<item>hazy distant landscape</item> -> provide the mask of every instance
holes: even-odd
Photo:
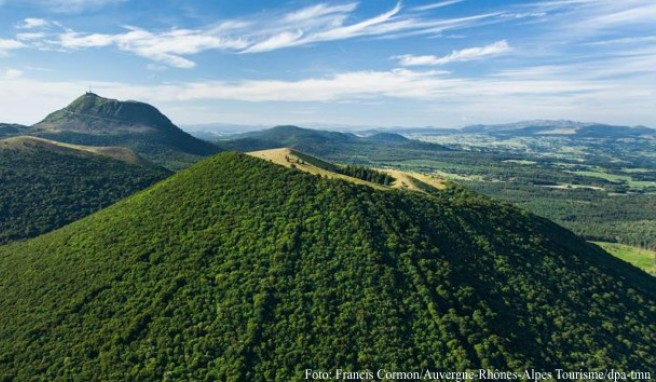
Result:
[[[652,381],[656,375],[656,116],[653,112],[656,4],[649,0],[544,0],[492,2],[465,0],[242,2],[100,0],[0,0],[0,382],[45,381],[222,381],[231,382],[350,381]]]

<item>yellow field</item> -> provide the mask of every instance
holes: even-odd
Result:
[[[55,152],[67,153],[74,155],[82,155],[86,154],[99,155],[132,164],[143,164],[145,161],[135,153],[129,149],[121,147],[98,147],[78,145],[59,142],[37,137],[27,136],[19,136],[0,140],[0,149],[11,149],[27,151],[31,151],[37,149],[44,149]]]

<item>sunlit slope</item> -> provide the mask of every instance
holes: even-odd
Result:
[[[4,380],[208,380],[279,381],[304,380],[304,368],[357,370],[386,368],[391,370],[492,368],[511,369],[535,368],[653,370],[656,363],[656,280],[547,221],[464,191],[448,189],[432,194],[383,190],[305,173],[239,154],[223,153],[205,161],[107,209],[57,231],[23,243],[0,247],[0,371]]]
[[[311,174],[320,175],[328,178],[345,180],[355,184],[366,185],[378,189],[404,189],[421,192],[432,191],[436,191],[447,188],[445,181],[436,177],[413,172],[411,173],[388,169],[376,169],[374,170],[382,173],[389,174],[393,179],[391,183],[387,185],[382,184],[339,173],[339,169],[345,167],[330,163],[289,148],[279,148],[249,152],[248,155],[290,168],[294,168]]]

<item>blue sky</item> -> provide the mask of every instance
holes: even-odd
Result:
[[[479,123],[497,123],[531,119],[567,119],[622,124],[656,126],[656,3],[652,0],[559,0],[513,1],[471,0],[341,1],[319,2],[312,1],[72,0],[0,0],[0,121],[34,124],[49,112],[62,107],[89,88],[105,97],[142,100],[154,104],[180,125],[203,123],[398,126],[426,126],[451,127]]]

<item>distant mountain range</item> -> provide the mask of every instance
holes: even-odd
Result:
[[[210,141],[223,137],[231,135],[247,133],[248,132],[263,130],[272,127],[265,125],[248,125],[240,124],[218,123],[210,123],[206,124],[190,124],[179,126],[185,131],[198,138]]]
[[[186,167],[206,156],[219,152],[220,148],[210,143],[196,138],[181,130],[153,106],[135,101],[121,101],[104,98],[92,93],[85,93],[66,107],[50,114],[42,121],[32,126],[8,125],[0,125],[0,136],[32,135],[67,143],[96,146],[121,146],[130,148],[145,158],[158,164],[174,169]]]
[[[361,126],[337,124],[333,125],[327,124],[311,124],[303,126],[312,130],[337,131],[364,136],[379,133],[393,133],[405,135],[419,134],[438,135],[465,134],[483,134],[503,136],[529,136],[552,135],[586,137],[619,137],[656,136],[656,129],[643,126],[632,126],[613,125],[598,123],[589,123],[565,120],[531,120],[513,123],[501,124],[483,124],[466,126],[461,128],[417,127],[387,127],[381,128],[370,126]],[[253,132],[266,130],[266,126],[256,125],[212,124],[185,126],[185,130],[198,137],[208,140],[224,139]]]
[[[656,130],[643,126],[638,126],[632,127],[570,121],[555,121],[535,120],[508,124],[490,125],[474,125],[463,128],[461,132],[468,133],[481,133],[493,135],[519,135],[523,136],[548,135],[559,135],[585,137],[620,137],[651,136],[656,136]]]
[[[588,138],[614,138],[647,136],[648,137],[656,136],[656,129],[643,126],[625,126],[596,123],[588,123],[564,120],[532,120],[513,123],[486,125],[482,124],[472,125],[457,129],[451,128],[447,129],[435,128],[393,128],[371,129],[359,132],[363,134],[372,134],[380,132],[390,132],[409,135],[415,134],[436,135],[481,134],[506,137],[515,136],[566,136]]]
[[[224,149],[245,152],[285,147],[294,149],[317,156],[340,162],[357,161],[358,156],[373,153],[377,155],[413,155],[417,157],[424,155],[432,155],[436,152],[451,150],[440,145],[409,139],[399,134],[386,132],[379,132],[364,136],[342,132],[308,129],[295,126],[278,126],[270,129],[226,137],[215,142]]]

